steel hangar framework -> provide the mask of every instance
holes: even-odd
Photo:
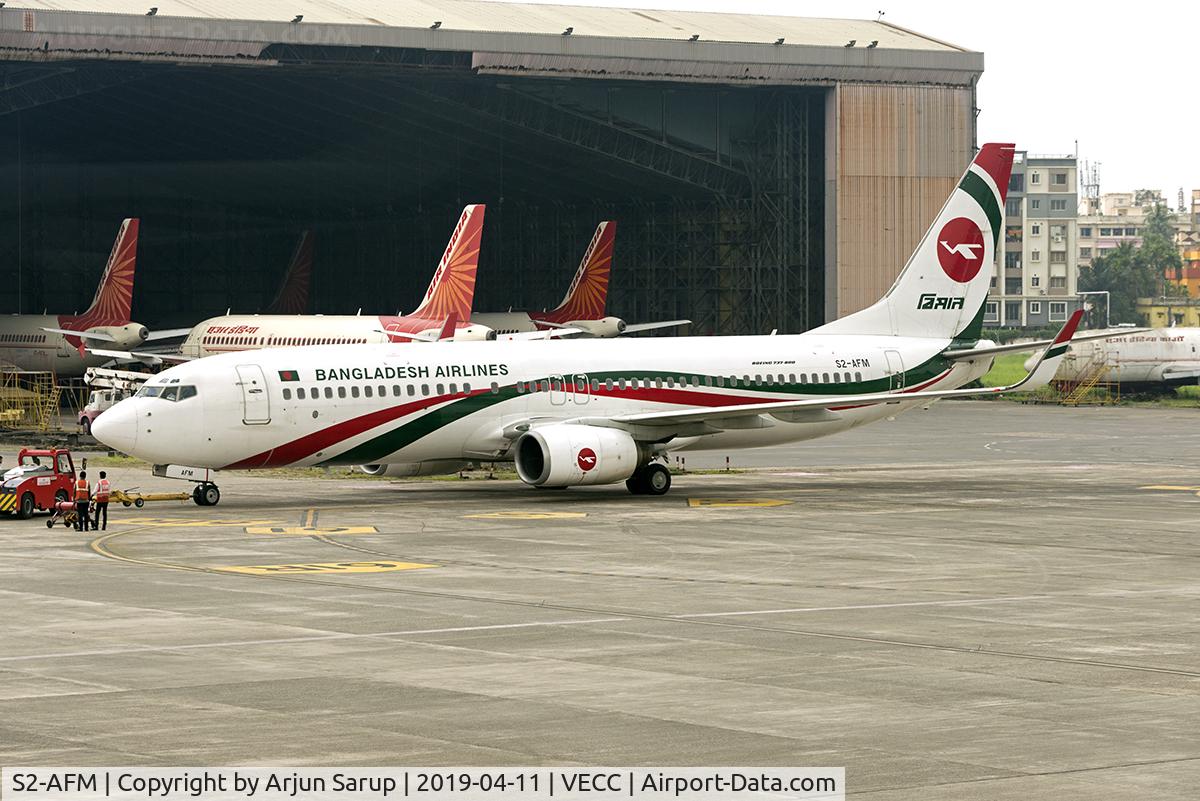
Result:
[[[367,15],[378,4],[308,0],[299,20],[269,20],[270,4],[161,2],[153,17],[134,1],[53,1],[0,9],[0,180],[12,190],[1,194],[0,257],[18,272],[5,311],[85,307],[120,217],[144,218],[135,313],[144,323],[177,323],[230,308],[251,312],[272,294],[295,233],[309,225],[317,231],[316,312],[388,311],[414,307],[461,204],[488,203],[476,309],[540,308],[556,304],[598,219],[619,221],[610,310],[632,320],[690,317],[695,333],[802,331],[867,303],[886,287],[971,154],[975,82],[983,68],[981,55],[879,22],[520,5],[448,0],[406,5],[382,20]]]

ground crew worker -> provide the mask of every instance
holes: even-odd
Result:
[[[75,483],[75,501],[77,514],[76,531],[87,531],[89,526],[89,508],[91,500],[90,487],[86,477],[86,471],[81,471]]]
[[[101,530],[106,530],[107,526],[107,512],[111,489],[110,483],[107,479],[105,471],[100,471],[96,489],[94,495],[95,507],[92,521],[93,531],[99,526]],[[103,522],[101,525],[101,517],[103,514]]]

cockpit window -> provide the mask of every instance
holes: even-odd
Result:
[[[137,397],[148,397],[150,398],[157,397],[162,393],[163,387],[159,386],[143,386],[141,390],[138,390]]]
[[[164,389],[160,397],[171,402],[178,400],[178,392],[179,388],[175,386],[171,386]]]
[[[188,385],[179,387],[179,400],[184,400],[188,398],[195,397],[197,393],[196,387]]]

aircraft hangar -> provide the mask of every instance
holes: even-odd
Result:
[[[609,310],[632,321],[690,317],[693,333],[797,332],[865,306],[885,291],[970,157],[975,143],[975,85],[983,70],[983,55],[883,22],[431,0],[394,4],[360,0],[27,0],[0,8],[1,257],[6,281],[0,312],[69,312],[87,305],[121,217],[143,219],[133,317],[150,325],[188,325],[214,312],[258,310],[272,296],[300,230],[315,230],[314,312],[391,312],[415,307],[464,203],[488,204],[475,309],[545,308],[558,302],[598,220],[619,221]]]

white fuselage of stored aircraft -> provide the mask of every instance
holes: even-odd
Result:
[[[123,401],[98,420],[103,442],[147,461],[213,468],[332,464],[411,464],[461,459],[504,459],[514,435],[509,426],[531,421],[540,424],[668,409],[713,407],[898,390],[955,389],[981,376],[992,361],[948,362],[938,355],[950,342],[940,339],[809,334],[805,335],[734,337],[439,344],[424,347],[370,346],[324,346],[227,354],[174,367],[151,379],[138,397]],[[911,404],[854,404],[790,423],[787,414],[707,429],[696,425],[679,427],[666,447],[699,449],[753,447],[820,437],[888,416]]]
[[[1130,333],[1114,331],[1112,337],[1074,344],[1055,374],[1058,381],[1083,381],[1099,368],[1103,370],[1102,380],[1123,384],[1200,384],[1200,329],[1179,327],[1154,329]]]

